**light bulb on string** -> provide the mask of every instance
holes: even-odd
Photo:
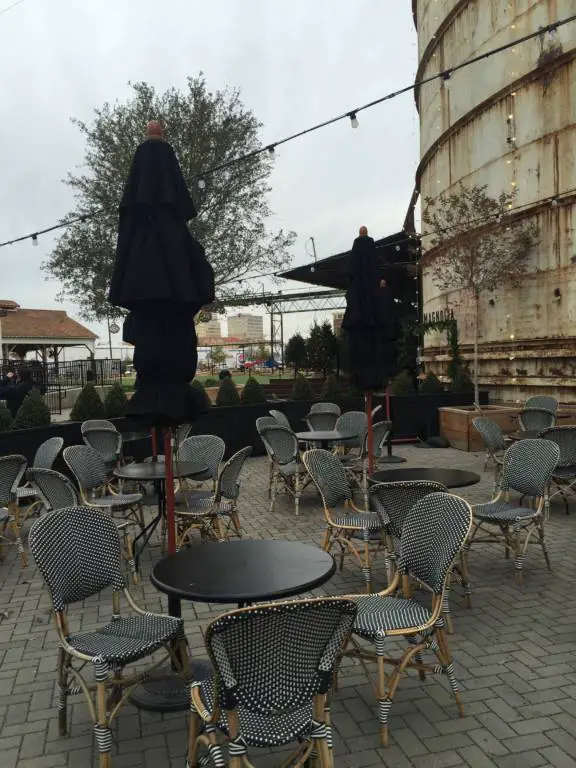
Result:
[[[357,116],[355,112],[352,112],[347,115],[350,119],[350,123],[352,128],[355,129],[359,127],[359,122]]]
[[[33,246],[37,247],[38,245],[38,236],[37,234],[33,234],[32,237],[31,236]]]
[[[206,183],[204,179],[200,178],[198,181],[198,187],[200,190],[204,190],[206,187]]]

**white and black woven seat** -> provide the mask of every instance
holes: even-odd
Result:
[[[349,640],[356,613],[356,603],[346,598],[322,598],[256,606],[231,612],[215,619],[206,629],[205,642],[215,673],[213,679],[193,683],[191,689],[190,751],[187,758],[189,766],[203,765],[205,758],[199,751],[206,748],[213,766],[226,766],[224,751],[217,739],[218,730],[225,735],[228,756],[248,765],[247,751],[248,747],[269,747],[299,742],[291,764],[305,765],[308,758],[317,758],[317,765],[326,768],[333,765],[331,750],[331,727],[328,706],[328,696],[336,667]],[[220,718],[211,716],[218,704],[220,708]]]
[[[354,627],[354,633],[371,640],[381,636],[392,630],[396,631],[404,629],[412,630],[416,627],[424,627],[430,622],[431,613],[427,608],[414,600],[382,596],[374,594],[360,597],[356,599],[358,612]]]
[[[525,439],[510,446],[505,453],[499,492],[489,503],[473,506],[474,524],[468,548],[476,543],[494,543],[503,545],[506,559],[513,553],[516,581],[521,585],[523,578],[523,562],[529,545],[535,535],[535,543],[540,544],[548,570],[551,566],[545,542],[544,524],[548,514],[549,500],[548,489],[560,455],[560,449],[556,443],[547,439]],[[521,500],[516,503],[510,501],[510,493],[519,494]],[[521,503],[525,499],[532,501],[531,506],[523,507]]]
[[[266,450],[269,459],[271,471],[270,500],[270,512],[274,512],[277,495],[279,491],[278,484],[280,480],[282,484],[281,489],[294,500],[295,515],[299,515],[299,507],[302,490],[306,488],[310,480],[300,458],[298,439],[291,429],[278,423],[271,424],[258,419],[257,428]]]
[[[93,505],[102,508],[111,508],[121,510],[131,507],[140,503],[143,497],[141,493],[117,493],[119,494],[101,495],[88,499],[91,506]]]
[[[227,539],[231,530],[240,538],[242,531],[238,511],[238,500],[240,493],[240,477],[246,461],[252,452],[252,447],[248,446],[240,450],[223,464],[218,474],[215,490],[207,496],[204,492],[194,491],[181,491],[178,495],[178,505],[175,510],[177,527],[177,548],[189,543],[194,531],[199,531],[203,540],[209,536],[221,541]]]
[[[67,642],[79,653],[94,658],[98,658],[111,666],[122,665],[135,662],[154,652],[171,640],[182,626],[181,619],[168,616],[156,616],[152,614],[117,618],[95,631],[68,635]]]
[[[562,426],[544,430],[540,436],[555,443],[558,447],[560,452],[558,463],[553,472],[552,479],[552,485],[553,491],[550,496],[551,499],[558,494],[562,497],[565,506],[566,514],[569,514],[569,508],[568,501],[570,497],[576,498],[576,426]]]
[[[322,449],[312,449],[304,453],[303,460],[309,474],[321,495],[326,525],[323,549],[329,553],[337,545],[340,550],[340,567],[342,569],[345,555],[349,554],[354,558],[362,570],[366,585],[366,591],[371,593],[372,571],[372,564],[374,557],[380,550],[385,551],[385,526],[376,513],[361,510],[354,504],[351,484],[339,457],[333,453]],[[362,531],[362,544],[354,540],[356,531]]]
[[[111,767],[112,724],[132,689],[143,680],[153,678],[157,670],[169,657],[186,680],[189,675],[187,648],[181,619],[147,612],[137,605],[126,587],[121,566],[121,552],[118,531],[109,516],[92,508],[83,506],[65,508],[50,512],[37,519],[31,527],[29,537],[30,551],[46,583],[51,597],[60,649],[58,660],[59,716],[59,730],[61,737],[67,733],[67,700],[70,695],[82,693],[88,698],[102,768]],[[72,605],[97,595],[112,587],[111,622],[87,632],[70,630]],[[142,669],[141,659],[162,650],[156,661]],[[124,666],[139,660],[138,672],[126,673]],[[120,608],[129,609],[124,616]]]
[[[28,563],[21,536],[20,513],[18,502],[17,490],[25,474],[27,463],[25,457],[20,455],[9,455],[0,457],[0,508],[4,510],[0,523],[1,527],[0,534],[0,555],[2,546],[5,542],[10,543],[15,543],[20,555],[22,567]],[[12,533],[13,539],[6,537],[8,531]]]
[[[371,658],[378,661],[378,677],[374,685],[377,692],[381,742],[384,747],[388,745],[388,720],[394,696],[401,678],[409,668],[416,669],[424,680],[426,672],[446,674],[461,716],[463,711],[442,614],[446,589],[454,562],[465,543],[471,527],[472,515],[470,504],[458,497],[442,491],[428,494],[415,503],[403,522],[398,567],[391,584],[386,590],[374,595],[358,595],[354,597],[358,606],[354,635],[374,643],[374,653],[355,640],[347,654],[364,659]],[[412,578],[425,585],[433,596],[429,609],[412,599]],[[389,659],[386,654],[386,643],[389,638],[407,640],[407,647],[400,658]],[[437,663],[424,665],[422,654],[430,650],[436,655]],[[389,674],[384,673],[385,663],[392,663],[393,671]]]

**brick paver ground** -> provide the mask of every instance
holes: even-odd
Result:
[[[554,574],[547,573],[539,548],[533,548],[525,562],[525,587],[515,586],[512,565],[499,550],[479,546],[471,552],[470,563],[473,586],[473,609],[464,609],[457,594],[453,599],[454,633],[450,639],[467,715],[460,720],[444,679],[404,678],[393,706],[390,721],[391,744],[386,750],[379,747],[374,697],[360,667],[346,661],[333,707],[336,765],[354,768],[382,765],[392,768],[447,768],[452,765],[479,768],[576,767],[576,621],[573,516],[565,516],[562,505],[553,505],[547,536]],[[55,702],[56,637],[42,580],[32,564],[22,571],[11,547],[0,567],[0,768],[90,768],[97,763],[90,720],[82,697],[71,697],[69,737],[58,737]],[[184,766],[187,725],[184,713],[161,715],[126,706],[119,717],[114,732],[113,768]],[[249,535],[320,543],[323,520],[318,498],[310,488],[305,492],[299,519],[286,498],[280,497],[275,513],[268,512],[265,459],[250,460],[243,484],[240,517]],[[482,483],[460,492],[473,503],[489,498],[492,472],[482,473],[483,457],[451,450],[430,450],[406,446],[395,451],[408,457],[409,466],[448,466],[481,472]],[[223,607],[185,603],[184,616],[191,649],[202,654],[202,629]],[[111,613],[108,593],[73,608],[72,625],[86,629],[106,620]],[[159,544],[154,543],[144,564],[142,585],[134,590],[136,598],[152,610],[166,609],[166,601],[149,582],[150,565],[160,557]],[[352,564],[331,579],[325,591],[334,595],[362,590],[362,576]],[[279,755],[254,751],[254,764],[267,768],[280,763]],[[384,585],[382,562],[376,566],[377,586]]]

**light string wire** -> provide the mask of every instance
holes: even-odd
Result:
[[[352,121],[356,121],[359,113],[440,79],[449,80],[454,73],[481,61],[503,52],[530,40],[543,36],[547,33],[555,32],[558,28],[576,20],[576,13],[571,16],[541,27],[536,31],[478,55],[466,61],[448,68],[434,75],[422,79],[398,90],[389,93],[372,101],[278,140],[253,151],[207,169],[193,179],[198,183],[202,181],[207,176],[258,156],[266,152],[272,153],[278,147],[289,142],[348,118]],[[45,228],[0,243],[0,248],[9,246],[30,239],[37,241],[38,237],[106,213],[106,209],[99,209],[91,213],[80,215]]]

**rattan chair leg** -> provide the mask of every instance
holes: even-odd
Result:
[[[271,481],[270,501],[269,512],[272,513],[275,511],[275,506],[276,498],[278,491],[278,473],[276,468],[274,468]]]
[[[59,691],[58,710],[58,716],[59,736],[63,737],[68,734],[67,713],[68,685],[68,654],[60,647],[58,653],[58,663],[57,674]]]
[[[299,507],[300,503],[301,491],[300,477],[298,471],[294,476],[294,497],[295,515],[298,516],[299,514]]]
[[[365,579],[367,595],[371,593],[372,577],[372,568],[371,570],[372,560],[370,546],[370,533],[367,529],[363,531],[364,549],[364,553],[362,570]]]
[[[197,757],[198,747],[199,745],[198,740],[201,730],[201,720],[193,707],[191,707],[188,738],[188,750],[186,764],[186,768],[195,768],[198,764]]]
[[[542,520],[535,523],[539,539],[539,542],[541,546],[547,567],[548,571],[552,571],[550,560],[545,541],[544,524]]]
[[[524,550],[522,546],[521,535],[521,529],[519,525],[515,525],[513,535],[514,535],[515,569],[515,581],[519,586],[523,586],[523,568]]]
[[[111,768],[111,758],[112,734],[109,725],[107,711],[106,696],[107,688],[106,681],[98,681],[96,684],[96,704],[97,722],[95,725],[96,740],[100,755],[99,764],[99,768]]]
[[[456,701],[460,717],[464,717],[464,712],[463,703],[461,698],[458,684],[456,679],[452,660],[447,637],[442,627],[437,627],[435,635],[437,646],[434,650],[447,677],[453,694]]]

